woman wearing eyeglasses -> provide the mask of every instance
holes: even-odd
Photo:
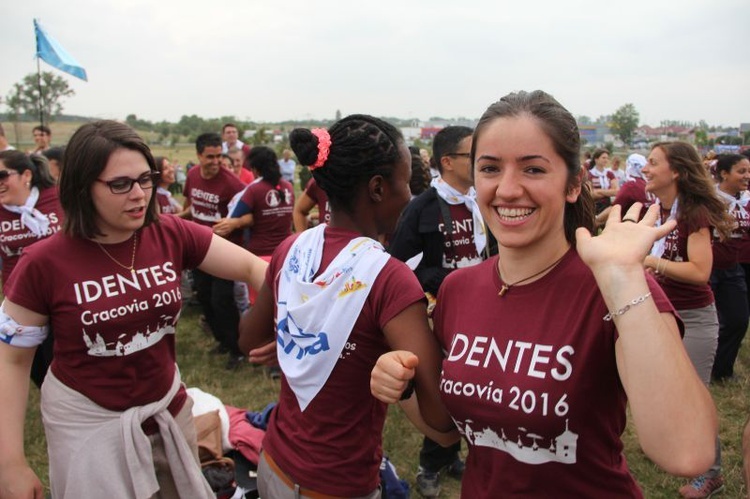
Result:
[[[60,230],[62,221],[62,212],[54,179],[49,171],[46,158],[40,155],[28,155],[18,150],[0,151],[0,254],[2,258],[2,281],[4,286],[16,265],[19,257],[24,249]],[[31,378],[37,387],[41,386],[52,358],[52,337],[50,336],[36,351],[31,370]]]
[[[50,488],[53,497],[109,497],[215,497],[200,471],[190,400],[183,387],[175,361],[175,328],[181,307],[180,278],[182,269],[196,267],[226,279],[243,280],[259,287],[267,265],[250,253],[190,221],[158,215],[154,193],[156,165],[148,147],[130,127],[113,121],[98,121],[81,126],[69,142],[60,181],[60,200],[65,217],[62,230],[25,251],[5,290],[5,300],[0,311],[0,393],[5,394],[0,413],[0,497],[42,497],[41,483],[27,463],[23,451],[23,426],[28,387],[28,371],[36,346],[44,340],[48,326],[55,332],[55,356],[42,388],[41,406],[48,446]]]

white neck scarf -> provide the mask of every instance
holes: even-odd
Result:
[[[663,237],[655,242],[652,247],[650,254],[658,258],[662,256],[664,252],[666,241],[666,239],[669,234],[668,234]],[[670,211],[669,218],[668,216],[667,221],[672,220],[676,220],[678,211],[678,200],[676,197]],[[661,221],[661,217],[656,219],[655,227],[659,227],[662,223]],[[660,205],[660,202],[657,198],[656,204]]]
[[[450,205],[454,205],[465,204],[472,214],[474,231],[474,243],[478,254],[481,256],[486,246],[487,239],[485,226],[478,206],[476,202],[476,192],[474,187],[470,187],[467,194],[463,194],[451,186],[440,177],[431,180],[431,186],[434,187],[437,193],[444,201]]]
[[[610,169],[604,169],[603,171],[599,171],[595,166],[588,171],[591,175],[598,178],[600,185],[600,189],[609,189],[610,185],[610,180],[608,176]]]
[[[24,205],[2,205],[5,209],[13,213],[20,214],[20,218],[22,222],[36,237],[40,238],[46,235],[50,223],[48,217],[35,208],[37,202],[40,195],[38,187],[32,187],[29,195]]]
[[[716,188],[717,194],[724,202],[727,206],[728,211],[732,216],[737,209],[743,216],[743,217],[747,218],[747,213],[746,208],[750,198],[742,196],[738,199],[731,195],[721,190],[717,184]]]
[[[314,228],[304,231],[295,241],[285,259],[279,278],[276,321],[277,325],[277,356],[283,372],[303,412],[323,386],[333,370],[346,343],[376,278],[390,257],[379,242],[366,237],[355,238],[336,256],[328,267],[314,279],[320,265],[323,251],[325,223]]]
[[[179,203],[172,195],[170,191],[162,187],[157,187],[157,193],[167,197],[168,201],[169,201],[170,205],[178,211],[180,211],[182,208]]]

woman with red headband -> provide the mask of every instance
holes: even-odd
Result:
[[[258,471],[261,497],[380,497],[379,474],[382,452],[382,433],[387,406],[369,394],[370,372],[379,356],[393,348],[419,352],[416,389],[422,413],[438,434],[431,437],[451,443],[458,440],[453,423],[440,403],[437,389],[440,353],[436,339],[430,332],[422,288],[410,268],[387,254],[377,238],[391,232],[410,197],[411,158],[399,130],[388,123],[370,116],[352,115],[337,122],[328,130],[295,129],[290,136],[291,147],[303,165],[308,165],[317,183],[327,193],[331,208],[331,220],[285,240],[275,251],[257,301],[240,325],[240,347],[244,352],[275,339],[282,376],[279,402],[270,419]]]

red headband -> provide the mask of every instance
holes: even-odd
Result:
[[[310,171],[323,166],[327,160],[329,155],[331,143],[330,135],[327,130],[321,128],[311,129],[311,133],[318,138],[318,146],[317,144],[318,152],[315,163],[309,167]]]

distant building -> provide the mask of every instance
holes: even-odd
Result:
[[[443,127],[432,126],[428,127],[423,127],[421,130],[420,138],[424,140],[432,140],[435,136]]]

